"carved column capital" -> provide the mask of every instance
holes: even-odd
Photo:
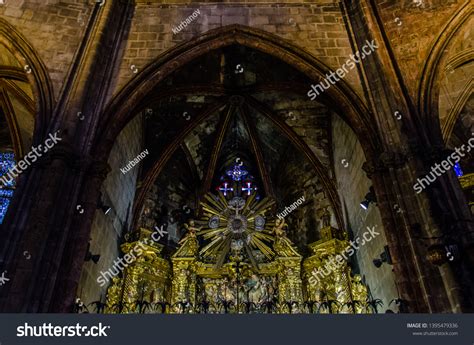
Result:
[[[72,168],[76,168],[77,164],[81,157],[75,152],[74,147],[70,143],[66,142],[60,142],[46,152],[41,155],[38,161],[38,166],[45,167],[51,165],[55,160],[59,160],[63,162],[68,166]]]

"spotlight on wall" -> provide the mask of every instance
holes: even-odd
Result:
[[[381,267],[383,263],[388,263],[386,264],[392,265],[392,261],[388,246],[384,246],[384,251],[381,253],[379,258],[373,259],[373,263],[375,267],[379,268]]]
[[[99,202],[97,208],[102,210],[105,215],[106,215],[110,212],[112,208],[110,206],[106,205],[101,201],[103,200],[99,200]]]
[[[365,210],[367,210],[371,202],[375,203],[376,201],[376,196],[372,185],[369,189],[369,191],[365,196],[364,200],[360,203],[360,206]]]
[[[369,205],[369,201],[365,200],[361,202],[360,205],[364,210],[367,210]]]
[[[99,260],[101,255],[99,254],[92,254],[90,250],[90,244],[89,242],[87,249],[87,254],[86,252],[85,260],[86,262],[91,261],[97,264]]]

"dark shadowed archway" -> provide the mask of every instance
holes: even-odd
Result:
[[[151,98],[155,100],[175,94],[175,90],[169,90],[162,82],[175,71],[207,53],[231,45],[242,45],[278,59],[299,71],[315,82],[319,82],[331,69],[308,53],[292,44],[266,32],[239,25],[232,25],[208,32],[167,52],[147,67],[119,92],[106,109],[101,120],[91,154],[103,160],[107,156],[118,134],[131,119],[150,104]],[[369,110],[345,81],[341,81],[327,90],[326,94],[321,96],[321,101],[337,111],[356,133],[368,156],[377,151],[378,141]],[[196,127],[200,121],[211,115],[213,111],[209,110],[187,125],[185,131],[165,151],[164,158],[157,161],[151,173],[144,179],[135,204],[135,221],[141,209],[144,196],[169,156],[175,151],[186,134]],[[295,137],[292,137],[293,142],[304,150],[324,183],[325,190],[331,201],[339,226],[343,228],[344,224],[339,200],[334,183],[324,172],[318,159]],[[273,88],[280,90],[287,88],[305,95],[311,85],[291,84],[287,85],[278,85]],[[206,93],[232,96],[232,90],[226,90],[218,86],[205,86],[200,89]],[[187,89],[180,92],[197,91]],[[284,130],[285,126],[280,123],[280,127]]]

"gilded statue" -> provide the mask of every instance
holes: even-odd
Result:
[[[275,235],[275,240],[273,248],[277,255],[283,257],[300,257],[299,253],[294,249],[291,240],[286,236],[286,232],[284,229],[287,225],[284,219],[277,219],[274,226],[273,231]]]
[[[122,279],[118,277],[113,277],[112,279],[112,283],[108,289],[107,292],[106,296],[107,300],[106,305],[106,312],[109,313],[115,313],[117,312],[116,308],[122,300]]]
[[[201,230],[202,227],[196,227],[193,219],[189,223],[184,225],[187,230],[186,234],[179,242],[180,247],[174,255],[174,257],[183,257],[196,256],[198,249],[197,232]]]
[[[196,233],[202,229],[202,227],[195,227],[195,223],[194,220],[192,220],[188,223],[190,224],[184,224],[184,226],[187,230],[187,232],[185,236],[179,241],[179,244],[182,244],[192,238],[196,239]]]
[[[354,300],[357,300],[363,302],[367,299],[368,293],[367,287],[365,285],[362,281],[361,276],[359,275],[354,275],[352,278],[351,290]]]

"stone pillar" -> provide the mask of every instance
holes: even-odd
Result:
[[[446,158],[449,153],[443,151],[438,144],[442,143],[441,130],[434,133],[425,131],[429,126],[421,118],[407,89],[381,22],[378,20],[377,5],[368,0],[346,1],[344,5],[355,50],[360,50],[368,42],[376,41],[378,48],[357,65],[367,93],[367,98],[377,130],[374,134],[378,141],[378,146],[366,151],[370,152],[364,169],[372,180],[393,262],[393,268],[400,297],[406,303],[408,312],[463,312],[472,311],[473,285],[472,268],[462,254],[472,245],[473,228],[471,218],[459,185],[454,179],[452,172],[447,172],[420,194],[415,193],[413,186],[417,179],[425,174],[435,162]],[[438,268],[428,260],[428,248],[435,243],[444,244],[452,240],[459,246],[460,254],[456,261]],[[395,112],[402,114],[402,118],[395,116]]]
[[[76,290],[79,283],[81,273],[90,237],[90,232],[95,213],[101,196],[100,188],[110,170],[110,168],[106,162],[90,162],[90,167],[84,177],[85,183],[82,194],[78,200],[77,206],[73,208],[73,212],[71,216],[70,233],[64,250],[63,263],[60,268],[57,282],[55,287],[56,291],[52,309],[61,312],[71,312],[70,308],[76,296]],[[80,212],[83,208],[83,213]]]
[[[5,231],[2,231],[2,240],[6,237],[9,241],[0,254],[4,265],[11,277],[10,284],[0,291],[0,310],[22,312],[47,311],[53,295],[59,266],[62,260],[63,251],[71,222],[79,187],[80,176],[83,172],[78,161],[78,157],[67,143],[58,143],[42,160],[22,177],[22,182],[24,186],[21,190],[20,201],[5,226]],[[25,260],[24,251],[31,255],[31,260]]]
[[[106,157],[90,157],[93,143],[97,141],[96,127],[107,99],[119,48],[129,24],[127,18],[132,5],[127,2],[107,1],[102,5],[96,4],[83,39],[70,70],[50,121],[46,126],[52,134],[60,129],[59,136],[63,139],[21,176],[18,189],[0,234],[0,269],[7,270],[11,282],[0,290],[0,312],[72,312],[78,282],[85,256],[92,221],[99,197],[99,191],[106,174]],[[77,112],[83,112],[84,122],[77,118]],[[24,259],[26,250],[31,256],[30,260]]]

